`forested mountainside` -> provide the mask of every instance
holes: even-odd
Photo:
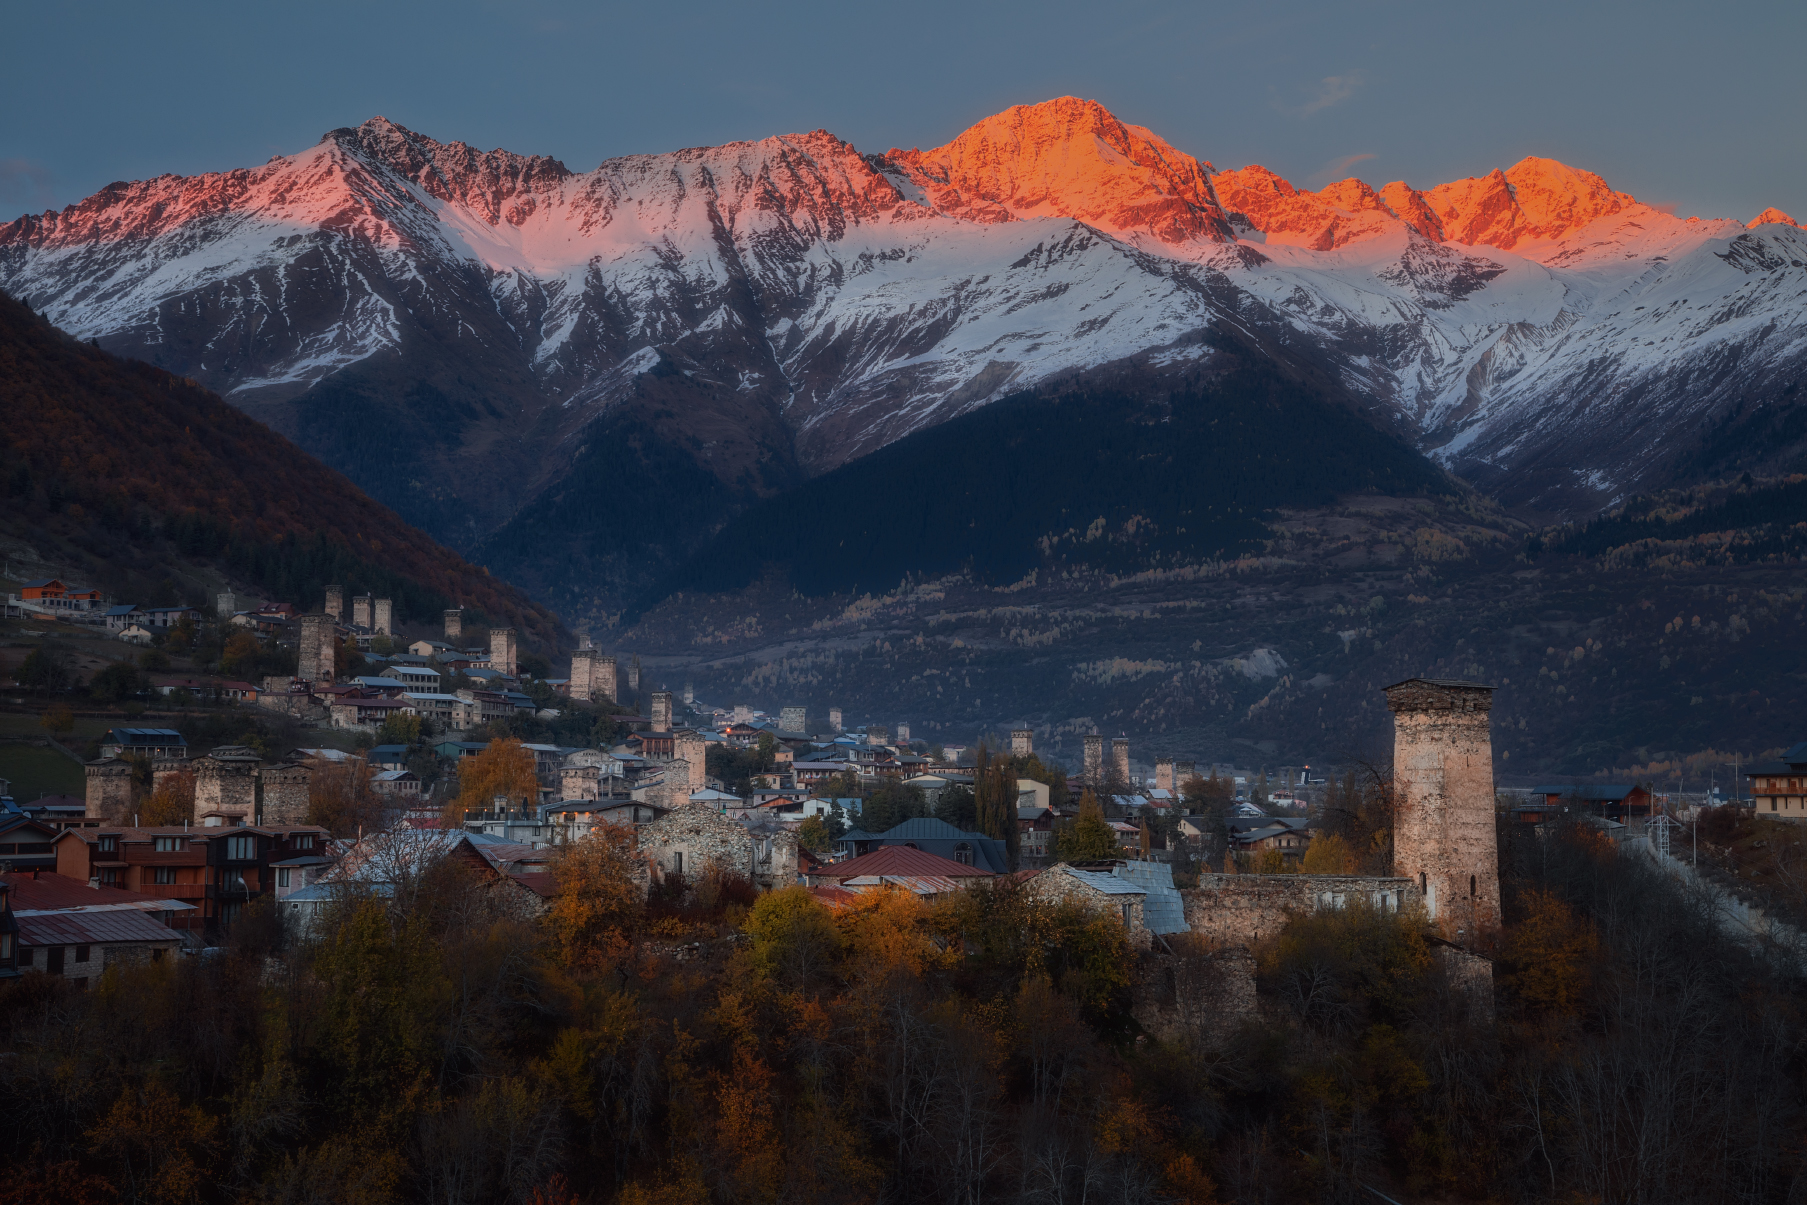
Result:
[[[1404,443],[1300,381],[1288,379],[1248,348],[1223,347],[1192,381],[1118,379],[1026,391],[888,446],[755,506],[735,519],[648,603],[674,590],[735,591],[774,571],[807,595],[884,593],[901,583],[964,572],[976,582],[1002,587],[1038,573],[1051,581],[1072,570],[1121,574],[1236,559],[1264,549],[1279,509],[1331,505],[1339,495],[1375,492],[1398,496],[1462,495],[1467,488]]]
[[[436,622],[444,608],[462,604],[495,623],[515,625],[525,640],[550,649],[561,641],[559,618],[513,587],[470,564],[367,496],[347,479],[195,382],[74,340],[13,299],[0,294],[0,395],[6,400],[6,420],[0,424],[0,491],[7,495],[5,530],[43,558],[79,566],[83,581],[132,602],[183,601],[181,562],[210,563],[234,578],[299,607],[318,606],[327,582],[394,598],[399,619]]]
[[[1021,580],[989,581],[961,571],[878,590],[809,597],[776,572],[730,594],[677,593],[617,637],[641,651],[654,681],[692,682],[703,698],[763,706],[843,707],[849,722],[909,723],[919,738],[959,742],[1024,723],[1036,730],[1037,750],[1076,766],[1082,733],[1129,734],[1139,765],[1163,755],[1270,765],[1386,761],[1391,745],[1382,687],[1413,675],[1468,678],[1496,685],[1493,736],[1502,780],[1528,784],[1549,775],[1699,772],[1799,741],[1807,675],[1799,659],[1775,654],[1807,642],[1807,587],[1800,566],[1807,535],[1807,478],[1741,479],[1637,500],[1588,524],[1531,530],[1469,493],[1393,497],[1372,493],[1272,514],[1261,546],[1218,561],[1126,572],[1071,562]]]
[[[1223,171],[1089,101],[1065,97],[988,116],[940,147],[865,154],[825,131],[613,160],[581,173],[549,158],[440,142],[378,117],[255,169],[112,185],[77,205],[0,225],[0,284],[78,335],[200,381],[299,441],[412,522],[467,553],[510,558],[510,573],[569,613],[600,620],[668,575],[742,509],[906,436],[1071,373],[1133,366],[1146,378],[1193,371],[1233,334],[1288,371],[1314,371],[1385,426],[1533,521],[1583,519],[1630,494],[1728,475],[1798,470],[1807,438],[1798,386],[1806,356],[1807,234],[1773,208],[1743,221],[1678,217],[1637,201],[1592,173],[1542,157],[1429,187],[1344,180],[1312,193],[1257,165]]]

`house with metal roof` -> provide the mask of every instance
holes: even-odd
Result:
[[[1024,891],[1033,899],[1052,904],[1076,902],[1094,911],[1120,919],[1133,946],[1144,949],[1153,943],[1145,918],[1146,887],[1111,873],[1111,863],[1088,864],[1091,868],[1061,863],[1035,873],[1024,882]]]
[[[953,861],[922,850],[906,846],[888,846],[849,860],[813,867],[807,873],[808,886],[833,885],[857,892],[895,888],[909,891],[925,898],[934,898],[996,877],[991,871]]]
[[[857,829],[850,830],[836,842],[836,852],[845,858],[859,857],[883,848],[893,846],[919,849],[956,863],[980,868],[995,874],[1007,873],[1009,869],[1007,852],[1002,841],[977,833],[963,831],[935,817],[918,817],[906,821],[882,833],[872,833]]]
[[[109,730],[103,737],[101,743],[101,757],[134,756],[152,758],[177,758],[187,756],[186,738],[178,730],[163,728],[118,727]]]
[[[1807,742],[1801,742],[1787,748],[1776,760],[1752,764],[1741,771],[1747,780],[1752,805],[1757,813],[1780,819],[1807,820]]]
[[[1652,802],[1650,792],[1637,784],[1549,784],[1533,787],[1531,796],[1543,796],[1542,802],[1549,810],[1566,806],[1574,810],[1622,823],[1629,817],[1649,816]]]

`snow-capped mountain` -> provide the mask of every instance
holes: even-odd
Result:
[[[1553,513],[1584,513],[1743,433],[1792,396],[1807,349],[1807,235],[1776,209],[1753,221],[1679,219],[1614,191],[1596,175],[1543,159],[1422,190],[1350,180],[1308,193],[1256,165],[1222,173],[1089,101],[1064,98],[988,117],[942,148],[866,155],[825,131],[613,160],[580,174],[553,160],[437,142],[378,117],[255,169],[112,185],[76,206],[0,225],[0,286],[74,333],[198,379],[291,434],[433,531],[469,547],[537,499],[658,489],[676,459],[705,470],[734,499],[771,491],[1023,387],[1071,372],[1132,360],[1145,372],[1209,360],[1212,330],[1231,330],[1274,356],[1308,358],[1433,455],[1513,502]],[[602,481],[572,478],[599,443],[618,452]]]

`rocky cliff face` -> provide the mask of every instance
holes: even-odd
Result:
[[[0,226],[0,285],[70,331],[200,380],[325,456],[380,498],[460,547],[521,545],[521,525],[606,541],[583,572],[623,580],[688,550],[743,504],[1028,385],[1133,360],[1139,372],[1192,371],[1210,359],[1206,333],[1219,330],[1313,370],[1441,461],[1532,512],[1574,515],[1676,474],[1798,454],[1791,411],[1802,364],[1807,235],[1776,210],[1751,223],[1678,218],[1640,204],[1590,173],[1542,159],[1427,189],[1350,180],[1310,193],[1257,166],[1221,172],[1087,101],[1065,98],[989,117],[943,147],[867,156],[825,131],[614,160],[580,174],[551,159],[440,143],[379,118],[256,169],[113,185],[78,205]],[[621,536],[620,515],[655,524],[678,488],[707,503],[644,538]],[[575,587],[561,561],[527,573]]]

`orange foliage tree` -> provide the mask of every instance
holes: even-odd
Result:
[[[189,769],[174,773],[166,774],[162,782],[157,784],[140,808],[140,823],[148,827],[154,827],[178,825],[193,815],[195,784],[194,774]]]
[[[550,868],[559,888],[546,918],[562,962],[570,969],[592,969],[617,962],[630,947],[630,937],[643,907],[645,870],[631,829],[603,823],[576,841],[556,848]]]
[[[511,801],[537,800],[539,787],[533,754],[515,737],[493,740],[482,752],[462,760],[459,765],[459,794],[446,810],[444,827],[461,827],[467,811],[488,809],[496,797],[504,797]]]
[[[338,837],[355,837],[360,830],[376,831],[384,827],[389,802],[373,788],[374,771],[363,759],[349,759],[343,762],[314,765],[310,770],[308,823],[322,826]]]

